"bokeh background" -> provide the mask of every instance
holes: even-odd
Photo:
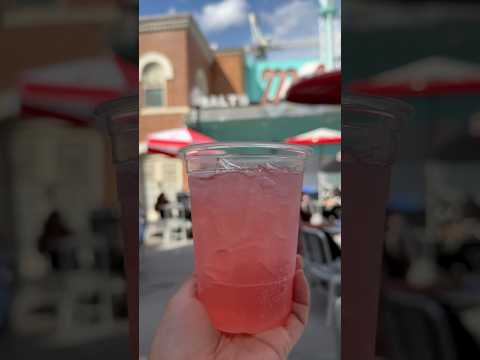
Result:
[[[389,359],[418,359],[423,358],[466,359],[478,357],[479,332],[478,325],[479,307],[479,221],[478,164],[479,142],[478,133],[479,51],[476,45],[474,28],[478,22],[478,3],[471,1],[351,1],[343,1],[342,51],[344,60],[342,71],[344,90],[364,94],[394,97],[411,105],[414,110],[414,117],[405,123],[399,135],[397,156],[392,172],[383,263],[383,297],[381,301],[377,353]]]
[[[125,268],[123,262],[123,243],[119,227],[119,209],[109,142],[92,117],[93,109],[101,103],[138,88],[138,4],[134,1],[78,1],[66,0],[38,1],[6,0],[1,5],[0,41],[3,53],[0,72],[0,250],[0,351],[3,358],[60,358],[83,359],[93,356],[128,359],[130,355],[127,318]]]
[[[147,357],[153,335],[166,303],[180,284],[193,270],[193,240],[188,183],[184,165],[178,157],[179,148],[192,143],[215,141],[260,141],[281,143],[301,134],[315,152],[306,167],[303,189],[302,212],[305,225],[323,227],[330,225],[336,239],[340,237],[340,139],[340,104],[302,105],[286,101],[285,97],[291,85],[302,78],[340,70],[341,43],[340,24],[341,2],[305,0],[271,2],[238,0],[206,1],[158,1],[141,0],[139,21],[140,191],[139,195],[141,232],[140,265],[140,353]],[[291,359],[322,359],[338,358],[339,332],[332,319],[327,320],[327,309],[333,310],[333,303],[339,294],[339,267],[337,261],[336,270],[317,286],[315,278],[314,303],[310,324],[301,342],[292,353]],[[332,287],[331,297],[327,296],[330,283]],[[335,257],[339,262],[339,250]],[[331,170],[324,169],[328,163]],[[315,237],[313,243],[320,244]]]

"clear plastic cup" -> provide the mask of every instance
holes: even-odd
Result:
[[[215,143],[189,146],[182,151],[186,164],[191,198],[195,261],[195,271],[198,283],[197,296],[203,302],[215,327],[223,332],[255,334],[283,324],[291,310],[292,300],[292,286],[295,267],[299,222],[300,202],[305,159],[312,151],[307,147],[268,143]]]
[[[385,234],[385,215],[389,192],[391,164],[394,162],[397,140],[402,123],[409,117],[412,111],[410,107],[402,102],[391,99],[376,97],[344,96],[342,100],[342,237],[342,320],[342,341],[349,345],[343,348],[342,353],[345,359],[375,359],[375,354],[379,298],[381,284],[383,245]]]
[[[134,95],[107,102],[99,106],[94,113],[98,125],[108,134],[115,163],[117,191],[121,209],[121,226],[124,244],[124,256],[127,284],[127,292],[129,327],[132,354],[132,358],[138,358],[138,264],[138,231],[139,227],[138,202],[139,171],[138,144],[138,96]]]

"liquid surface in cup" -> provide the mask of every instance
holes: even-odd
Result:
[[[292,299],[292,281],[294,273],[298,233],[300,199],[303,173],[259,166],[253,169],[229,170],[217,172],[195,172],[189,174],[189,181],[192,198],[192,214],[195,250],[195,265],[198,282],[197,295],[204,304],[216,328],[229,333],[257,333],[283,324],[291,309]]]

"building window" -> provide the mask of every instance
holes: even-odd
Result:
[[[173,67],[172,64],[168,58],[162,54],[157,52],[148,52],[141,55],[139,61],[139,81],[141,85],[143,100],[143,106],[148,107],[163,107],[168,106],[167,81],[174,79]]]
[[[145,106],[150,107],[157,107],[164,106],[164,90],[162,89],[145,89]]]
[[[161,64],[157,63],[149,63],[143,68],[142,77],[142,83],[144,94],[144,105],[147,107],[161,107],[166,105],[166,76]]]
[[[204,70],[202,69],[198,69],[196,73],[195,80],[195,85],[200,91],[205,96],[209,94],[209,89],[207,77]]]

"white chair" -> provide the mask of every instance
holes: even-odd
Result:
[[[182,241],[183,240],[187,239],[188,223],[185,219],[168,219],[165,223],[163,230],[163,237],[164,245]]]
[[[55,333],[49,342],[60,345],[65,342],[76,341],[84,337],[92,336],[96,333],[109,332],[115,328],[116,322],[114,315],[113,302],[113,297],[126,292],[125,282],[122,278],[111,276],[110,271],[110,258],[108,250],[108,245],[105,239],[87,234],[83,234],[72,239],[65,249],[69,253],[74,252],[77,266],[73,268],[67,268],[58,275],[62,285],[62,293],[58,300],[58,315]],[[90,316],[94,317],[94,321],[83,321]],[[94,301],[87,301],[93,297]]]
[[[167,248],[172,248],[185,245],[191,241],[189,238],[189,232],[192,226],[190,221],[186,219],[186,208],[181,204],[173,203],[175,204],[170,204],[165,207],[168,217],[162,220],[159,226],[161,228],[162,238],[162,247]]]
[[[313,288],[319,282],[326,283],[327,295],[326,324],[331,326],[332,322],[335,299],[340,291],[341,281],[341,269],[339,261],[332,261],[332,256],[327,237],[322,231],[307,227],[302,227],[300,236],[303,243],[305,270]]]

